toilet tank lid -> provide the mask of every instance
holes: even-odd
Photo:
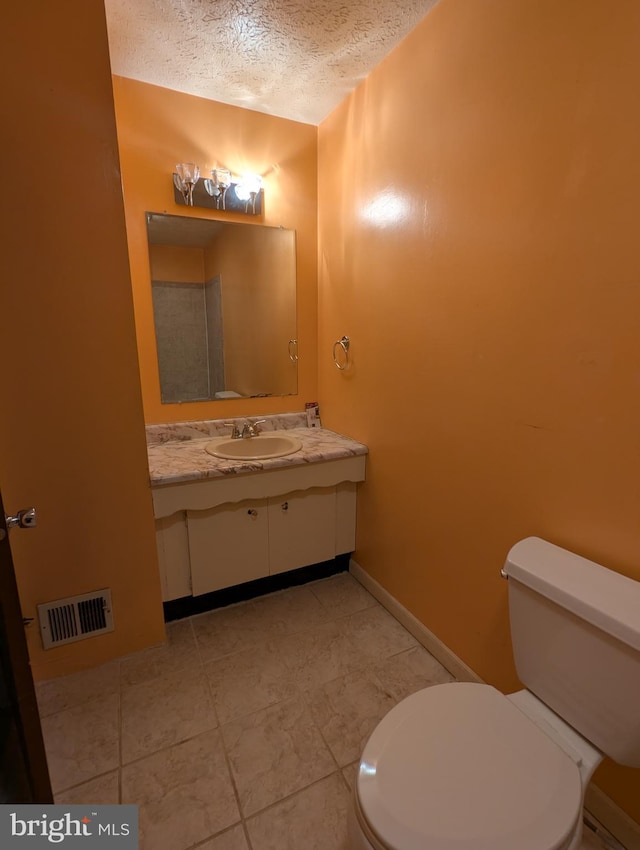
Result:
[[[505,574],[640,652],[640,583],[537,537],[529,537],[515,544],[508,553],[504,568]]]

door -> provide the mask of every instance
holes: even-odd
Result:
[[[22,617],[2,500],[0,493],[0,804],[19,803],[49,803],[53,802],[34,686],[30,667]]]

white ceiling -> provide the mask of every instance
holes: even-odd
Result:
[[[125,77],[307,123],[318,124],[363,79],[424,16],[437,0],[105,0],[113,73]]]

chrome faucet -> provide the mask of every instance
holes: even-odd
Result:
[[[224,425],[232,428],[231,437],[233,439],[238,439],[242,436],[244,436],[244,434],[241,435],[241,433],[236,422],[225,422]]]
[[[258,436],[261,432],[258,426],[266,421],[266,419],[262,419],[251,423],[245,421],[241,430],[237,422],[225,422],[224,425],[232,428],[231,439],[247,439]]]
[[[246,439],[260,435],[260,430],[258,426],[266,421],[265,419],[261,419],[251,424],[249,422],[245,422],[245,423],[240,434],[241,438]]]

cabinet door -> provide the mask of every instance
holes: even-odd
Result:
[[[184,513],[178,513],[169,517],[156,520],[156,535],[162,590],[163,602],[190,595],[191,591],[189,548],[186,519]]]
[[[277,498],[269,499],[269,555],[270,575],[331,559],[335,557],[335,535],[336,493],[335,488],[313,488],[308,490],[293,492]]]
[[[187,512],[192,584],[192,592],[194,596],[239,584],[268,575],[268,521],[267,500],[253,500],[234,504],[226,504],[210,510]]]

